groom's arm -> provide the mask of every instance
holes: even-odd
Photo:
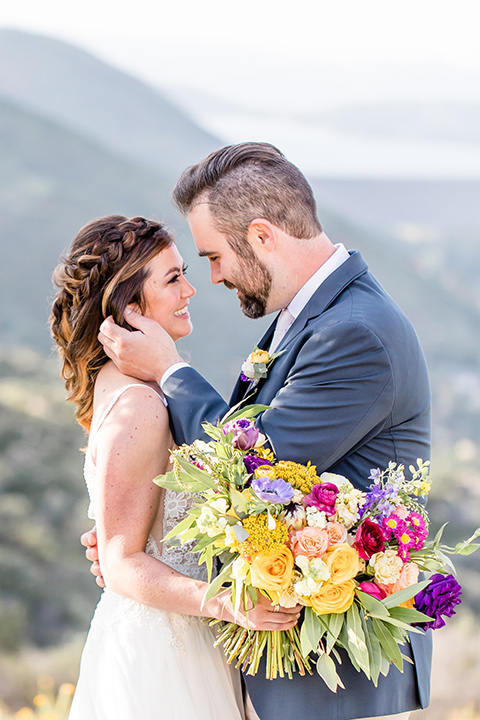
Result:
[[[167,400],[172,432],[177,444],[185,443],[190,444],[197,438],[209,440],[202,430],[202,425],[206,420],[214,424],[228,412],[229,406],[214,388],[196,371],[190,367],[182,367],[173,373],[161,384],[162,390]]]

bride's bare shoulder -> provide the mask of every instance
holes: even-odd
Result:
[[[156,398],[154,404],[159,404],[164,405],[163,396],[161,390],[156,383],[148,383],[133,377],[121,373],[111,360],[100,370],[95,381],[94,396],[94,412],[98,413],[102,411],[121,389],[132,385],[139,388],[139,392],[136,393],[137,403],[139,395],[147,398]],[[147,392],[153,390],[153,392],[140,393],[143,386]],[[127,392],[127,397],[131,394]]]

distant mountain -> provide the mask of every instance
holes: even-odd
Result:
[[[51,294],[50,277],[61,253],[81,226],[94,217],[115,213],[130,215],[143,214],[172,219],[173,211],[169,200],[171,181],[114,154],[104,148],[66,128],[0,100],[0,241],[2,256],[0,267],[0,332],[3,342],[23,343],[45,349],[50,345],[46,328],[48,298]]]
[[[325,112],[320,112],[308,119],[315,118],[321,125],[336,131],[343,131],[359,135],[392,136],[419,139],[470,142],[480,143],[480,103],[460,101],[410,101],[405,100],[394,102],[369,102],[343,105]]]
[[[59,40],[18,31],[2,29],[0,33],[0,97],[11,100],[27,109],[64,124],[103,145],[116,153],[143,163],[175,178],[186,166],[192,164],[221,144],[216,138],[197,126],[180,110],[156,91],[140,81],[108,65],[83,50]]]

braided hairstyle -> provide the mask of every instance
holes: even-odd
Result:
[[[97,337],[100,325],[110,314],[118,325],[131,329],[124,319],[123,313],[128,303],[136,303],[143,313],[145,309],[143,287],[149,272],[147,265],[157,254],[172,244],[174,240],[162,224],[139,217],[130,219],[119,215],[111,215],[91,222],[83,227],[75,237],[68,252],[54,271],[53,282],[59,289],[53,304],[50,319],[51,332],[57,344],[62,364],[61,374],[68,392],[68,399],[77,405],[76,419],[89,432],[93,410],[93,392],[95,380],[100,370],[109,359]]]

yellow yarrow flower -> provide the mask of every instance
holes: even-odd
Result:
[[[261,458],[269,461],[273,463],[275,461],[275,457],[272,451],[267,448],[263,447],[257,447],[256,449],[257,455]]]
[[[289,482],[295,488],[306,494],[310,493],[314,485],[322,483],[316,472],[316,466],[309,463],[305,466],[291,461],[279,461],[275,466],[277,477],[281,478]]]
[[[256,514],[243,519],[242,523],[244,528],[249,534],[249,538],[239,545],[239,551],[243,557],[254,557],[260,553],[267,555],[277,550],[287,542],[288,538],[288,532],[286,527],[283,523],[276,521],[276,525],[274,529],[268,529],[268,513]]]

